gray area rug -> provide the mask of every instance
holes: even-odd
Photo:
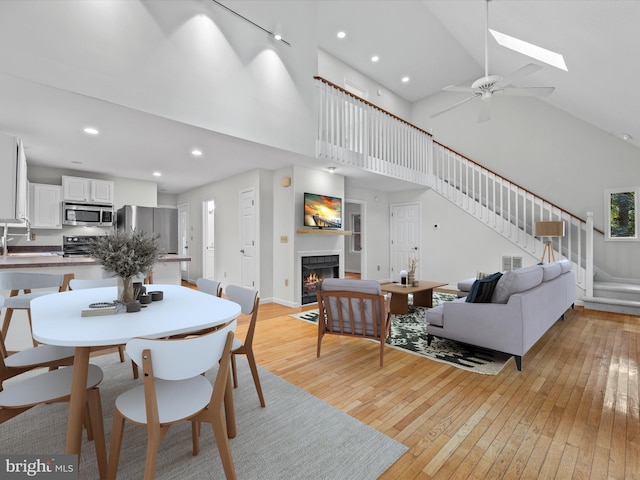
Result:
[[[392,347],[437,361],[449,364],[458,368],[483,374],[497,375],[509,360],[511,355],[447,339],[434,337],[430,345],[427,344],[426,329],[426,307],[415,307],[410,304],[408,315],[392,315],[391,337],[387,339],[387,344]],[[317,324],[319,313],[317,309],[289,316]],[[434,292],[433,297],[434,306],[446,301],[450,301],[458,297],[454,295]]]
[[[245,357],[238,356],[239,386],[234,392],[238,436],[230,442],[238,479],[358,479],[367,480],[377,478],[408,450],[405,446],[260,367],[259,372],[267,408],[261,408]],[[38,454],[63,453],[68,403],[37,407],[1,425],[0,452],[4,454]],[[203,424],[200,455],[194,458],[191,453],[191,429],[189,422],[173,425],[161,444],[158,460],[156,479],[224,479],[224,475],[211,428]],[[132,378],[130,362],[120,363],[116,355],[107,355],[91,360],[105,371],[101,389],[108,449],[115,396],[137,384]],[[126,422],[118,478],[134,479],[143,477],[146,443],[146,428]],[[84,439],[80,479],[94,480],[98,476],[93,445]]]

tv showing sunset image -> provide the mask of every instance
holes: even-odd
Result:
[[[342,202],[341,198],[323,195],[304,193],[304,226],[308,227],[325,228],[331,228],[338,229],[342,227]]]

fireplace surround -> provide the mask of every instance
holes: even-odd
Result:
[[[316,293],[322,280],[326,278],[339,278],[340,256],[336,254],[330,255],[301,255],[301,304],[304,305],[317,302]]]

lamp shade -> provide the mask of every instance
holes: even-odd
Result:
[[[565,221],[540,221],[535,223],[535,237],[564,237],[565,233]]]

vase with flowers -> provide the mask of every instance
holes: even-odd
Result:
[[[106,235],[97,237],[90,245],[89,255],[108,272],[118,277],[118,301],[124,304],[134,301],[136,296],[133,287],[133,278],[140,274],[147,275],[162,255],[157,241],[158,237],[154,235],[151,236],[139,231],[133,231],[129,233],[117,231]]]
[[[407,286],[419,286],[419,280],[416,280],[415,276],[418,262],[418,257],[409,255],[408,260],[408,265]]]

